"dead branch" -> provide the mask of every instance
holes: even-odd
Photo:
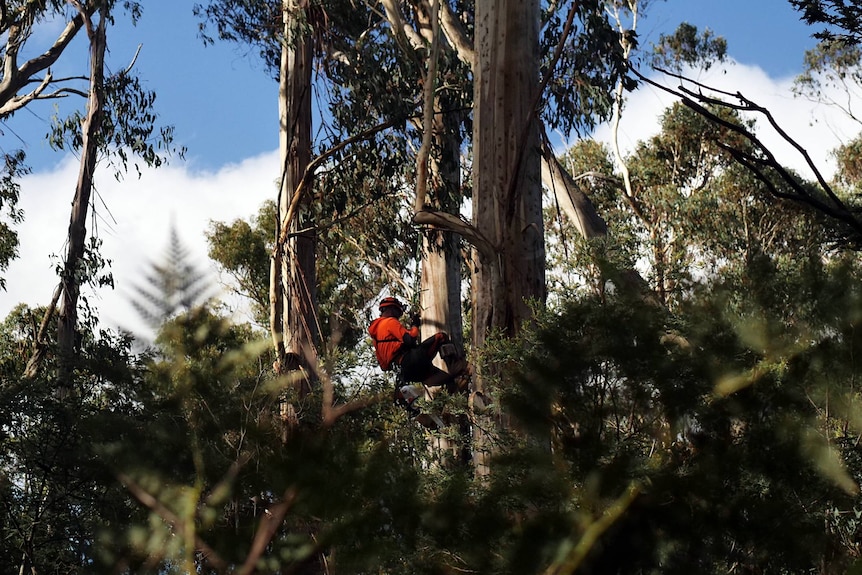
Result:
[[[802,145],[791,137],[780,126],[768,109],[743,96],[740,92],[732,93],[713,88],[678,74],[659,69],[658,71],[682,81],[688,82],[697,87],[698,91],[680,85],[674,90],[651,79],[633,69],[636,76],[645,82],[680,99],[683,104],[710,121],[744,137],[752,146],[754,153],[729,146],[722,142],[717,142],[718,146],[728,153],[735,161],[750,171],[758,180],[762,182],[773,196],[806,205],[823,214],[848,226],[850,232],[846,238],[856,244],[862,244],[862,222],[857,216],[857,211],[847,206],[836,194]],[[716,106],[743,112],[755,113],[764,116],[775,131],[803,157],[807,166],[812,170],[818,185],[828,201],[811,194],[795,175],[781,164],[770,149],[752,132],[744,126],[724,120],[709,110],[707,106]],[[780,191],[772,174],[777,176],[791,191]],[[735,99],[737,103],[708,95],[705,91]]]

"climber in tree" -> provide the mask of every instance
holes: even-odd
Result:
[[[404,382],[418,382],[428,387],[445,387],[451,394],[460,391],[455,377],[433,365],[433,360],[443,345],[449,342],[449,336],[444,332],[438,332],[418,344],[420,317],[418,313],[411,314],[411,328],[406,328],[399,319],[405,314],[406,306],[395,297],[385,297],[379,304],[380,317],[372,322],[368,331],[373,341],[379,366],[385,371],[389,371],[399,366],[401,370],[401,376]]]

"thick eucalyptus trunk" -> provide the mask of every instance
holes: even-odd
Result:
[[[531,314],[529,300],[545,301],[545,261],[538,123],[532,108],[538,84],[538,52],[539,0],[480,0],[476,8],[476,65],[474,71],[474,134],[473,138],[474,226],[497,248],[494,255],[478,250],[473,279],[473,347],[480,350],[488,334],[494,329],[508,336],[515,335]]]
[[[533,108],[538,81],[539,0],[478,0],[476,5],[475,34],[473,163],[473,218],[475,228],[491,246],[474,250],[472,270],[472,349],[481,350],[489,333],[496,332],[506,337],[515,336],[531,315],[530,300],[545,301],[545,259],[538,126]],[[475,427],[473,461],[476,475],[486,475],[489,471],[487,459],[489,445],[483,428]],[[474,376],[474,387],[482,392],[487,377],[501,371],[505,366],[483,365]]]
[[[279,93],[281,178],[279,194],[279,231],[272,263],[271,285],[271,328],[278,359],[277,368],[280,373],[301,369],[316,360],[316,350],[319,337],[315,313],[316,305],[316,236],[313,227],[309,207],[312,198],[310,178],[304,178],[311,159],[311,99],[312,53],[310,40],[302,30],[306,23],[307,2],[303,0],[283,0],[284,41],[282,52]],[[301,395],[309,391],[311,371],[307,371],[299,390]]]

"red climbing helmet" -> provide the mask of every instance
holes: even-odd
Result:
[[[404,304],[394,297],[387,297],[382,299],[379,305],[379,311],[382,311],[386,308],[397,307],[403,313],[406,308]]]

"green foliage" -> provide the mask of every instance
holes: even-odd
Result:
[[[211,222],[209,229],[205,234],[209,248],[208,255],[214,261],[234,279],[233,289],[251,302],[255,319],[262,327],[269,324],[269,291],[270,257],[276,232],[276,207],[274,201],[267,201],[260,208],[257,215],[249,222],[237,218],[230,225],[220,222]]]
[[[626,89],[633,89],[636,83],[629,74],[619,34],[607,16],[606,0],[593,0],[585,2],[575,2],[571,8],[568,2],[553,4],[553,10],[545,16],[540,45],[542,60],[542,73],[546,71],[557,46],[563,40],[564,16],[569,8],[577,11],[573,29],[561,53],[561,57],[552,73],[546,92],[545,120],[549,129],[558,129],[566,133],[588,131],[601,121],[609,118],[613,102],[612,93],[614,87],[620,80]],[[627,39],[636,46],[636,38],[633,34]]]
[[[862,53],[857,45],[840,43],[828,43],[819,45],[805,53],[803,73],[794,80],[794,93],[819,101],[825,100],[836,106],[836,100],[827,97],[823,94],[832,89],[848,90],[850,86],[862,84],[862,69],[860,69],[860,57]],[[846,112],[853,118],[852,112],[849,108]]]
[[[715,36],[711,30],[707,29],[699,36],[697,27],[684,21],[672,35],[661,35],[657,44],[653,47],[652,66],[680,73],[683,65],[701,68],[706,71],[714,64],[723,62],[726,56],[727,46],[726,40],[720,36]]]
[[[677,104],[668,109],[662,117],[662,131],[647,141],[638,143],[635,152],[627,159],[632,185],[630,194],[622,184],[622,179],[614,176],[609,151],[590,143],[582,143],[570,149],[565,160],[576,173],[585,174],[585,190],[610,227],[610,238],[578,249],[588,257],[577,260],[586,263],[575,268],[590,284],[594,293],[602,293],[605,278],[595,266],[597,262],[606,261],[620,270],[645,263],[650,284],[666,305],[675,306],[687,297],[697,284],[713,281],[715,277],[742,269],[764,252],[788,258],[819,253],[830,245],[841,233],[820,216],[799,206],[775,198],[759,180],[736,164],[724,150],[725,145],[747,150],[747,142],[729,128],[708,121],[684,106]],[[718,109],[714,112],[731,124],[740,123],[740,119],[726,110]]]
[[[27,174],[31,170],[24,164],[25,153],[21,150],[3,154],[3,165],[0,171],[0,214],[2,218],[0,222],[0,271],[6,271],[10,262],[18,255],[18,236],[13,226],[23,221],[23,211],[17,207],[20,190],[18,179],[23,175]],[[0,290],[5,290],[6,281],[4,277],[0,276]]]
[[[44,310],[31,310],[19,305],[0,327],[0,412],[0,532],[0,571],[84,573],[103,572],[94,566],[98,561],[98,533],[108,525],[125,524],[141,519],[95,452],[95,446],[120,436],[129,411],[138,399],[140,366],[130,353],[130,338],[102,332],[84,334],[69,387],[74,393],[62,399],[54,394],[57,383],[41,376],[31,379],[21,377],[36,331],[36,318],[40,318]],[[49,367],[39,373],[52,373],[49,356]]]
[[[720,573],[737,566],[771,572],[812,573],[825,560],[838,573],[851,562],[854,548],[848,533],[858,497],[858,455],[846,425],[855,420],[857,367],[852,359],[860,342],[855,332],[859,315],[858,264],[852,259],[830,263],[807,260],[805,273],[782,273],[776,266],[753,266],[742,280],[730,280],[691,300],[675,314],[625,301],[601,301],[589,296],[570,301],[559,314],[540,318],[536,330],[489,359],[511,366],[497,393],[522,438],[501,451],[503,477],[513,475],[515,485],[524,469],[540,469],[546,504],[531,507],[537,524],[558,526],[541,537],[542,545],[553,550],[544,561],[579,556],[584,573]],[[620,504],[626,509],[591,542],[592,529]],[[528,497],[523,483],[507,492],[509,505]],[[745,286],[758,287],[739,300],[726,297]],[[575,553],[588,541],[590,553]],[[540,564],[520,572],[538,572]]]
[[[862,39],[862,16],[856,3],[848,0],[789,0],[791,5],[801,14],[801,19],[809,25],[825,25],[826,27],[815,32],[814,36],[828,43],[836,42],[841,43],[858,44]]]
[[[212,294],[212,287],[206,274],[198,269],[190,260],[190,252],[181,242],[176,228],[172,227],[163,263],[152,263],[150,272],[145,275],[147,286],[139,285],[134,286],[136,296],[130,301],[142,318],[153,327],[157,327],[180,312],[186,312],[206,301]]]
[[[173,147],[173,128],[169,126],[157,127],[157,116],[154,111],[156,93],[141,88],[140,79],[124,71],[109,77],[104,85],[105,111],[99,136],[99,151],[112,161],[115,157],[118,163],[115,175],[118,179],[128,170],[129,153],[139,158],[149,167],[159,167],[173,154],[183,157],[185,149]],[[75,112],[64,118],[54,115],[49,142],[55,149],[79,149],[83,143],[81,130],[83,117],[81,112]],[[136,173],[140,176],[140,166],[135,162]]]
[[[833,152],[838,166],[836,177],[839,184],[847,189],[855,195],[858,195],[862,189],[862,138],[857,137],[849,142],[841,145]]]

